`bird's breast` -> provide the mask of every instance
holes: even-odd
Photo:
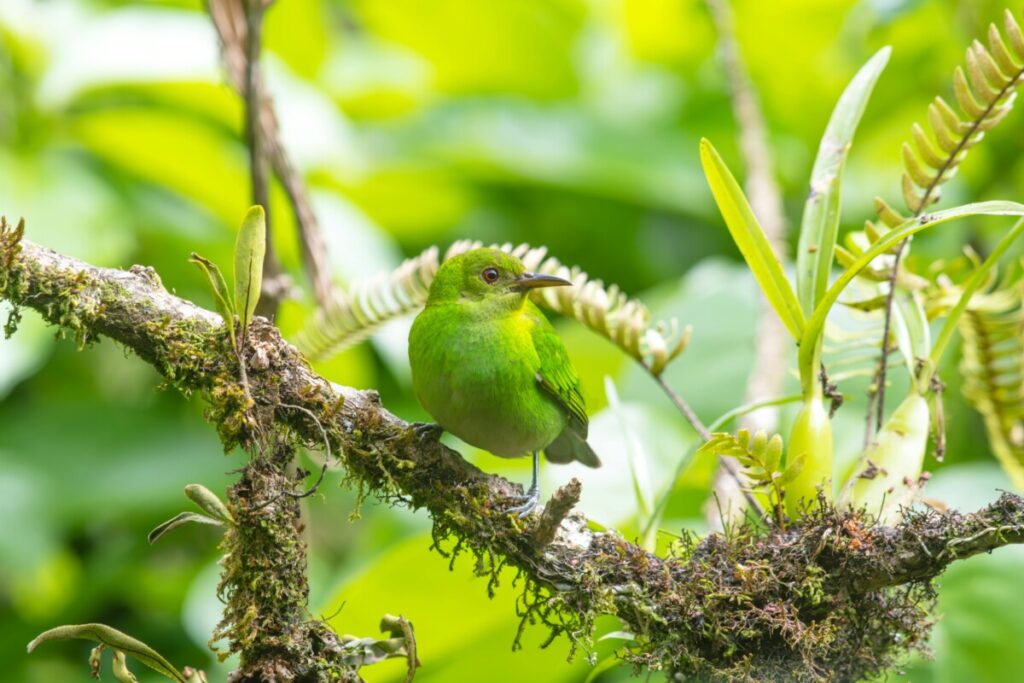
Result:
[[[466,442],[503,457],[517,457],[545,447],[554,440],[566,425],[566,416],[540,388],[536,376],[541,364],[532,340],[532,322],[525,316],[507,316],[495,320],[481,321],[434,313],[428,307],[418,316],[410,335],[410,361],[412,368],[414,390],[421,403],[440,425]]]

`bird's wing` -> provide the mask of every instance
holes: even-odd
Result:
[[[562,342],[551,325],[539,310],[529,301],[527,313],[533,321],[532,337],[535,349],[540,361],[540,366],[537,372],[537,379],[542,389],[546,392],[569,414],[569,428],[585,440],[588,430],[588,418],[578,377]]]

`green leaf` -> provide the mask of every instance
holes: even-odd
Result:
[[[234,521],[228,509],[218,496],[204,486],[197,484],[188,484],[184,490],[186,496],[212,517],[226,524],[234,524]]]
[[[235,316],[237,312],[232,305],[231,297],[225,279],[216,264],[192,251],[189,261],[193,263],[204,272],[208,279],[211,291],[213,294],[216,308],[224,320],[229,332],[233,346],[235,342]]]
[[[104,624],[91,623],[75,625],[65,625],[45,631],[29,643],[27,648],[30,653],[40,644],[51,641],[77,639],[91,640],[131,655],[150,668],[170,679],[182,683],[186,683],[185,678],[161,655],[146,644],[120,631]]]
[[[252,318],[258,302],[262,285],[262,277],[263,263],[266,246],[266,217],[263,207],[256,205],[248,210],[243,220],[236,240],[234,256],[234,295],[235,309],[240,316],[243,329],[247,327]]]
[[[831,270],[840,216],[840,192],[843,169],[853,137],[874,87],[890,56],[891,48],[885,47],[877,52],[860,70],[851,81],[841,96],[834,110],[821,140],[810,181],[810,192],[803,212],[796,262],[796,278],[800,304],[805,314],[809,315],[826,291]]]
[[[199,523],[220,526],[224,525],[221,521],[198,513],[190,512],[182,512],[154,528],[147,536],[148,542],[151,544],[155,543],[160,537],[174,529],[189,523]]]
[[[799,340],[803,333],[805,322],[804,315],[791,285],[784,272],[780,263],[740,187],[715,149],[707,139],[702,139],[700,145],[701,162],[713,195],[732,237],[772,307],[795,339]]]
[[[936,368],[947,345],[956,329],[957,323],[975,293],[986,280],[988,274],[1006,252],[1010,246],[1024,231],[1024,219],[1017,221],[1013,227],[1002,238],[985,261],[980,265],[964,288],[958,301],[948,314],[931,351],[930,359],[932,369]]]
[[[893,332],[911,378],[916,376],[917,360],[928,358],[931,350],[931,337],[929,323],[918,293],[898,289],[894,295],[893,320]]]
[[[796,479],[803,471],[807,456],[807,452],[801,452],[792,458],[778,478],[776,483],[781,487],[785,487]]]
[[[371,637],[359,638],[350,635],[342,636],[342,655],[346,663],[359,667],[371,665],[389,659],[399,657],[407,658],[408,666],[405,683],[412,681],[416,669],[419,665],[416,654],[416,645],[412,624],[402,616],[385,615],[381,620],[380,627],[381,631],[389,633],[391,637],[384,639],[375,639]]]
[[[855,260],[839,277],[828,290],[807,321],[799,347],[799,368],[801,377],[814,376],[816,348],[829,312],[849,283],[877,257],[884,253],[907,237],[932,227],[961,218],[983,215],[998,216],[1024,216],[1024,205],[1007,201],[990,201],[964,205],[923,215],[906,221],[886,234]]]
[[[783,440],[779,434],[774,434],[768,442],[764,452],[763,460],[765,470],[770,473],[777,471],[780,463],[783,450]]]

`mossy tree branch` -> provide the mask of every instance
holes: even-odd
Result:
[[[718,679],[855,680],[889,668],[908,648],[923,647],[930,626],[931,580],[954,561],[1024,540],[1024,499],[1006,493],[993,505],[971,514],[929,512],[913,514],[897,527],[874,526],[862,516],[826,508],[783,530],[743,528],[681,543],[675,555],[661,559],[610,531],[594,532],[579,514],[535,515],[523,521],[502,511],[520,487],[481,471],[435,440],[417,438],[410,425],[382,407],[377,393],[335,385],[315,374],[272,325],[259,318],[253,323],[245,357],[254,405],[245,404],[220,316],[166,292],[153,270],[136,266],[127,271],[98,268],[25,241],[13,230],[0,228],[0,298],[34,310],[84,344],[102,335],[119,342],[156,367],[175,388],[204,393],[212,404],[207,416],[215,422],[227,448],[239,443],[256,454],[230,498],[236,520],[246,524],[240,505],[266,505],[260,521],[274,528],[259,538],[241,529],[233,538],[232,552],[254,553],[272,566],[283,565],[304,591],[304,547],[293,545],[297,532],[291,497],[246,497],[258,467],[272,466],[269,475],[281,493],[300,483],[280,477],[296,446],[320,447],[325,435],[346,466],[348,483],[384,500],[430,510],[437,549],[452,556],[470,550],[496,583],[502,566],[514,567],[524,579],[523,622],[539,620],[586,649],[595,617],[615,614],[635,639],[624,655],[634,664]],[[303,594],[274,605],[289,614],[269,613],[270,594],[227,589],[226,634],[255,681],[260,667],[331,648],[326,631],[307,626]],[[232,576],[226,567],[225,581],[252,580],[256,575]],[[563,502],[575,499],[575,490],[566,490]],[[244,562],[237,572],[259,571]],[[564,515],[554,534],[549,527]]]

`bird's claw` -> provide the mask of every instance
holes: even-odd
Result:
[[[444,432],[444,428],[438,424],[434,423],[429,423],[415,422],[412,426],[416,438],[422,441],[439,441]]]
[[[520,505],[507,508],[503,512],[507,514],[511,514],[518,513],[518,518],[524,518],[528,516],[538,504],[539,500],[539,488],[531,487],[525,495],[517,496],[513,496],[513,500],[522,501]]]

